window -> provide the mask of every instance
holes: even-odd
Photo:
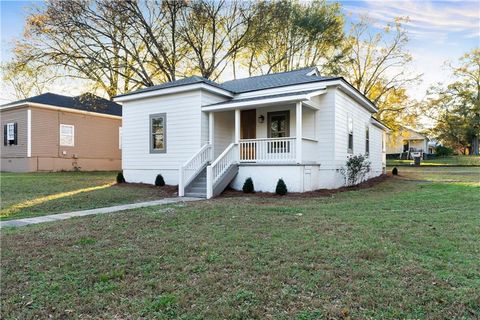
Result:
[[[369,128],[367,125],[366,129],[366,133],[365,137],[366,139],[365,152],[367,156],[369,153]]]
[[[166,113],[150,115],[150,153],[166,153]]]
[[[348,118],[348,153],[353,153],[353,120],[352,116],[349,115]]]
[[[267,113],[268,123],[268,134],[267,132],[269,138],[285,138],[290,136],[289,128],[290,122],[290,115],[289,111],[282,111],[280,112],[273,112]],[[274,141],[276,140],[268,142],[268,153],[286,153],[290,152],[290,141]]]
[[[74,146],[74,126],[72,125],[60,124],[60,146]]]
[[[8,123],[4,125],[4,144],[5,146],[10,145],[16,145],[18,144],[17,133],[17,123]]]
[[[122,127],[119,127],[119,149],[122,149]]]
[[[289,137],[290,133],[289,132],[289,128],[290,120],[289,111],[283,111],[279,112],[271,112],[267,114],[268,120],[268,138],[278,138]]]

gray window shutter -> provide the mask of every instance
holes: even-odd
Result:
[[[17,123],[14,123],[14,139],[13,144],[16,145],[18,144],[18,127]]]
[[[4,128],[4,144],[6,147],[8,143],[7,138],[7,126],[5,123]]]

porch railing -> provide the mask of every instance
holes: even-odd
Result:
[[[294,162],[296,159],[296,141],[294,137],[290,137],[288,138],[275,138],[253,139],[243,139],[239,141],[239,148],[240,162]]]
[[[213,148],[211,144],[205,144],[202,148],[180,167],[179,184],[179,196],[184,196],[185,188],[195,177],[209,162],[213,160]]]
[[[237,149],[238,145],[232,142],[213,163],[207,167],[206,177],[207,183],[207,200],[213,196],[213,189],[222,176],[230,167],[238,162],[238,154]]]

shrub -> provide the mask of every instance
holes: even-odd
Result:
[[[244,193],[253,193],[254,191],[254,186],[253,181],[250,177],[245,180],[245,181],[242,189]]]
[[[395,166],[392,171],[392,175],[398,175],[398,170]]]
[[[284,195],[288,193],[287,187],[284,181],[280,178],[277,183],[276,190],[276,194],[280,195]]]
[[[436,155],[440,157],[450,156],[453,155],[454,151],[451,148],[443,146],[436,146],[435,149]]]
[[[340,171],[345,178],[346,182],[346,185],[355,185],[363,181],[368,172],[370,172],[371,166],[370,162],[365,155],[354,155],[349,157],[346,163],[346,166],[341,169]]]
[[[158,174],[155,180],[155,185],[158,186],[165,186],[165,182],[163,176],[160,174]]]
[[[124,177],[123,172],[118,172],[116,179],[117,183],[124,183],[126,182]]]

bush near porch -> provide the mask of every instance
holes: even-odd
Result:
[[[0,282],[2,311],[3,318],[90,318],[227,319],[320,319],[324,318],[379,319],[474,319],[480,317],[480,270],[479,261],[480,227],[478,216],[480,197],[479,168],[417,168],[403,167],[399,174],[371,188],[314,198],[259,198],[250,195],[240,198],[224,198],[181,206],[155,207],[2,231],[1,276]]]

